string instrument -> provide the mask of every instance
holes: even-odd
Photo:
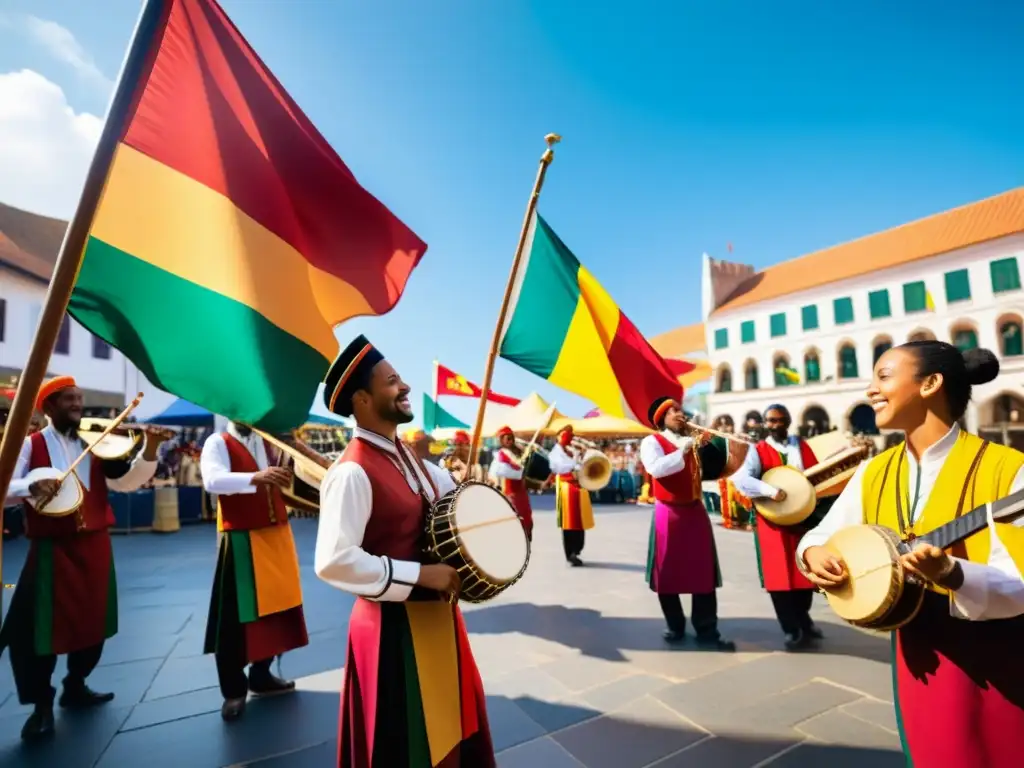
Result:
[[[38,514],[56,517],[63,517],[76,513],[84,502],[85,490],[74,469],[87,457],[94,452],[101,459],[106,457],[95,451],[139,404],[143,396],[141,392],[115,419],[111,420],[103,431],[95,434],[95,438],[91,442],[84,437],[85,434],[93,435],[92,431],[84,433],[80,430],[79,435],[86,444],[85,450],[63,472],[53,467],[41,467],[31,471],[24,477],[30,486],[44,480],[55,480],[59,486],[55,494],[38,497],[31,497],[26,501]]]
[[[883,526],[868,524],[849,527],[838,531],[829,538],[824,547],[844,563],[848,576],[844,584],[823,591],[831,608],[843,619],[854,626],[880,631],[890,631],[902,627],[915,618],[921,608],[926,590],[925,584],[904,569],[901,556],[911,551],[918,542],[925,542],[945,550],[987,527],[989,514],[995,522],[1010,522],[1024,515],[1024,491],[1018,491],[1003,499],[981,506],[945,525],[908,541],[904,540],[894,531]]]
[[[82,419],[78,431],[79,436],[87,446],[92,446],[92,453],[103,460],[114,461],[126,459],[131,456],[140,445],[145,435],[150,434],[166,439],[174,436],[175,431],[167,428],[153,425],[136,423],[126,424],[118,422],[114,425],[114,420],[103,418],[87,417]],[[106,430],[113,425],[109,432]]]
[[[790,526],[802,524],[812,515],[820,500],[838,495],[870,452],[868,446],[853,446],[843,450],[808,470],[804,471],[786,465],[770,469],[763,474],[762,481],[785,492],[785,498],[780,501],[764,498],[755,499],[753,503],[758,513],[771,523],[781,526]]]
[[[688,421],[685,428],[692,436],[697,437],[696,433],[700,432],[719,437],[728,441],[733,444],[729,447],[725,466],[722,471],[721,477],[728,478],[737,472],[742,466],[750,449],[755,444],[749,438],[701,426]]]
[[[292,480],[289,487],[281,490],[286,505],[302,512],[311,513],[319,513],[320,505],[320,488],[328,470],[333,462],[307,445],[294,434],[285,433],[274,435],[255,429],[252,431],[278,450],[274,466],[292,470]]]

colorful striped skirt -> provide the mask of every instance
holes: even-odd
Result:
[[[24,621],[31,617],[35,650],[39,656],[59,655],[94,647],[115,635],[118,630],[117,584],[109,531],[100,530],[67,537],[32,539],[26,561],[8,615]],[[0,638],[0,648],[5,647],[9,629],[5,627]]]
[[[349,623],[349,640],[341,702],[338,763],[339,768],[494,768],[495,759],[488,726],[485,696],[459,608],[440,601],[375,602],[359,598],[353,608]]]
[[[283,525],[248,531],[224,531],[221,537],[220,549],[211,598],[204,648],[204,653],[217,653],[221,646],[222,637],[238,637],[234,624],[241,624],[246,661],[250,663],[266,660],[308,644],[308,637],[304,617],[297,559],[290,526]]]
[[[594,527],[594,520],[589,492],[582,489],[574,479],[567,479],[559,475],[556,479],[556,517],[558,527],[564,530],[588,530]]]

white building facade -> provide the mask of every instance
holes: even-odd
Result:
[[[749,270],[733,281],[751,286],[750,295],[775,293],[754,301],[736,301],[736,294],[715,306],[715,271],[722,268],[705,255],[703,296],[705,340],[713,371],[708,406],[711,417],[730,415],[738,426],[776,401],[787,406],[797,426],[815,422],[818,428],[878,434],[866,396],[876,358],[888,348],[919,337],[949,341],[964,349],[975,345],[989,349],[999,357],[1002,371],[996,381],[977,388],[966,419],[969,430],[995,429],[1024,420],[1024,350],[1022,346],[1024,307],[1021,272],[1024,261],[1024,208],[1017,207],[1018,231],[930,256],[901,251],[874,270],[832,281],[830,272],[848,273],[857,269],[830,269],[822,251],[807,268],[821,268],[821,274],[799,275],[791,261],[786,274],[796,277],[797,291],[779,289],[778,278]],[[792,383],[775,371],[786,367],[796,373],[800,381]],[[888,244],[913,243],[913,237],[893,242],[892,231],[872,238],[890,237]],[[1024,201],[1023,189],[1007,194]],[[850,257],[839,247],[833,258]],[[773,289],[757,288],[759,281]],[[870,247],[868,237],[859,248]]]
[[[158,413],[170,404],[173,398],[152,386],[130,361],[68,316],[65,320],[49,363],[48,373],[52,375],[72,375],[86,394],[86,406],[98,408],[121,408],[141,390],[146,397],[136,414],[141,418]],[[28,357],[48,286],[47,280],[0,263],[0,384],[5,384],[11,377],[19,376]],[[0,410],[7,409],[8,405],[0,395]]]

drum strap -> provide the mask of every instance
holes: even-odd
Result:
[[[416,454],[409,451],[396,439],[395,446],[398,454],[416,482],[418,493],[429,508],[433,504],[421,481],[420,476],[424,477],[430,485],[435,500],[439,497],[437,488],[425,467],[421,458]],[[410,454],[412,455],[418,465],[419,473],[415,470],[409,458]]]

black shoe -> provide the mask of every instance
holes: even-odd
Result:
[[[250,673],[249,689],[256,696],[267,696],[291,692],[295,690],[295,681],[287,681],[277,677],[268,671],[264,674],[257,675]]]
[[[225,700],[221,710],[222,720],[229,722],[239,719],[244,713],[246,706],[246,698],[229,699]]]
[[[698,636],[696,640],[698,647],[708,650],[714,650],[724,652],[736,652],[736,646],[734,642],[723,639],[717,635],[703,637]]]
[[[811,635],[799,629],[796,633],[786,634],[785,647],[787,651],[797,651],[807,649],[812,645],[813,639]]]
[[[113,700],[115,696],[113,692],[103,693],[98,693],[92,690],[84,683],[68,685],[66,681],[58,704],[63,708],[79,710],[91,708],[105,704]]]
[[[582,567],[584,564],[582,560],[580,559],[578,555],[574,555],[568,558],[568,563],[573,567]]]
[[[26,721],[21,732],[21,739],[28,742],[40,741],[53,735],[54,731],[54,718],[52,705],[47,706],[37,706],[33,712]]]
[[[684,631],[679,631],[668,629],[663,632],[663,639],[668,643],[677,645],[685,642],[686,637]]]
[[[824,639],[824,634],[820,628],[816,625],[812,624],[810,627],[805,630],[805,632],[811,639],[816,640],[820,640]]]

